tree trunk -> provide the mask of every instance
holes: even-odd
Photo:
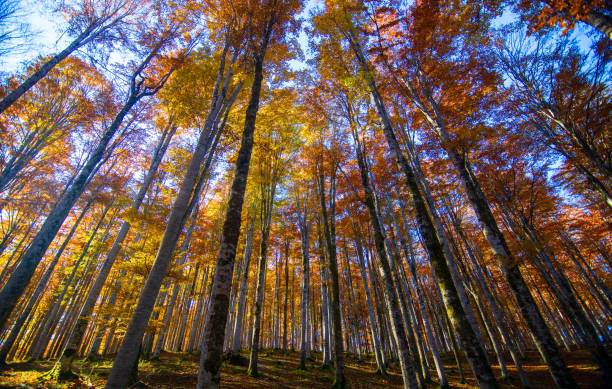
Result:
[[[165,231],[154,262],[123,340],[106,383],[106,388],[124,388],[129,382],[129,373],[133,368],[133,364],[137,364],[141,340],[154,307],[155,302],[186,219],[189,213],[190,206],[194,203],[193,196],[202,163],[207,153],[215,151],[209,149],[214,137],[212,130],[221,112],[230,108],[233,98],[226,99],[229,84],[232,72],[232,65],[225,73],[225,59],[229,44],[227,44],[222,56],[217,79],[211,103],[211,107],[201,132],[195,149],[169,216]],[[224,73],[226,78],[222,84]]]
[[[120,229],[93,285],[88,294],[84,304],[80,311],[78,320],[73,330],[63,354],[75,355],[82,340],[86,330],[89,318],[92,313],[99,295],[118,255],[131,226],[129,221],[125,220],[122,224]],[[132,203],[128,213],[137,213],[141,205],[164,155],[177,128],[170,123],[161,136],[153,156],[151,163],[144,180],[137,194]],[[60,361],[62,368],[67,370],[62,370],[64,374],[68,374],[71,368],[71,364]]]
[[[289,295],[288,291],[289,281],[289,261],[290,263],[289,254],[289,243],[287,240],[285,243],[285,293],[283,311],[283,339],[282,343],[283,353],[286,354],[288,347],[288,336],[287,332],[288,326],[287,319],[288,299]]]
[[[387,375],[382,355],[384,352],[380,344],[380,337],[377,326],[373,305],[372,299],[368,283],[361,243],[361,238],[356,230],[355,242],[357,254],[364,290],[368,311],[368,315],[374,352],[377,365],[377,374]]]
[[[85,165],[75,180],[55,207],[48,216],[21,259],[19,266],[14,270],[9,279],[0,292],[0,327],[3,327],[17,302],[23,293],[43,256],[75,203],[83,192],[99,162],[104,158],[104,154],[108,152],[107,147],[113,137],[119,128],[124,118],[132,107],[139,99],[138,95],[131,94],[111,124],[106,130],[94,150],[90,155]]]
[[[19,317],[15,322],[9,336],[4,340],[0,354],[0,365],[4,365],[6,362],[8,354],[24,324],[26,320],[29,316],[38,300],[45,290],[48,282],[56,265],[61,257],[64,251],[75,232],[78,226],[89,209],[95,197],[91,197],[76,220],[53,259],[47,268],[28,304],[25,309],[22,310]]]
[[[105,30],[101,28],[97,29],[99,21],[96,21],[91,24],[76,38],[63,50],[51,58],[29,77],[25,80],[16,88],[7,94],[0,102],[0,115],[39,81],[46,76],[48,72],[52,70],[56,65],[69,56],[75,51],[89,42],[99,34]]]
[[[274,24],[273,14],[264,33],[265,38],[261,48],[261,52],[256,54],[254,72],[254,79],[247,109],[241,145],[236,162],[236,168],[225,219],[219,253],[212,283],[211,296],[211,305],[207,314],[203,335],[197,389],[208,388],[219,388],[219,369],[221,365],[223,334],[226,325],[233,267],[240,230],[242,208],[253,144],[253,138],[263,77],[263,63],[268,41]]]
[[[359,44],[351,33],[344,33],[350,44],[361,66],[362,70],[366,72],[368,86],[375,103],[377,111],[382,122],[383,131],[387,142],[396,160],[397,165],[404,175],[414,207],[420,232],[428,252],[443,293],[445,305],[449,313],[450,319],[459,337],[460,342],[466,354],[479,385],[483,388],[498,388],[497,384],[486,355],[479,340],[467,318],[458,296],[442,247],[418,186],[415,175],[402,152],[394,133],[392,124],[383,101]]]
[[[244,257],[243,271],[241,279],[236,317],[234,324],[234,329],[232,337],[231,353],[236,354],[240,352],[242,340],[242,326],[245,301],[248,287],[247,283],[248,277],[249,266],[252,250],[252,243],[255,219],[253,218],[250,225],[247,236]]]
[[[302,263],[301,299],[300,303],[301,319],[300,344],[300,358],[299,369],[306,369],[306,360],[309,356],[309,352],[310,346],[309,341],[308,310],[309,306],[310,262],[309,254],[311,221],[309,215],[307,206],[303,210],[299,203],[299,198],[298,196],[297,204],[299,221],[298,226],[301,241]],[[312,317],[310,322],[314,322]]]
[[[397,346],[404,387],[406,389],[415,389],[420,386],[417,380],[415,368],[410,353],[399,304],[399,297],[391,272],[393,271],[388,259],[385,247],[385,237],[376,208],[374,195],[370,184],[366,162],[363,153],[362,145],[358,142],[358,138],[355,133],[354,138],[357,144],[356,149],[356,154],[361,176],[361,180],[364,192],[366,206],[368,210],[373,230],[376,249],[379,261],[378,264],[379,273],[383,280],[384,293],[387,310],[391,323],[393,338]]]
[[[195,348],[197,335],[199,328],[200,320],[203,308],[204,302],[205,292],[210,270],[210,269],[207,265],[205,272],[204,279],[202,283],[200,292],[198,297],[198,301],[190,333],[187,351],[192,352]]]
[[[129,93],[126,101],[110,125],[105,130],[97,144],[84,165],[70,186],[63,194],[61,198],[50,213],[29,246],[20,263],[0,292],[0,328],[4,326],[11,312],[27,286],[37,266],[75,203],[83,192],[87,184],[110,155],[112,150],[107,150],[109,144],[118,130],[125,117],[134,105],[145,96],[153,95],[162,88],[170,74],[169,72],[153,87],[145,85],[144,81],[136,83],[136,78],[143,78],[142,74],[162,46],[157,45],[139,65],[131,76]],[[111,148],[117,144],[111,144]]]
[[[344,360],[343,339],[340,309],[339,282],[336,245],[335,226],[335,174],[332,175],[331,191],[330,200],[331,204],[329,218],[328,216],[325,195],[325,179],[321,172],[319,178],[319,193],[324,235],[328,254],[327,263],[330,277],[331,295],[331,323],[333,327],[332,333],[333,345],[333,351],[335,374],[335,380],[333,386],[336,388],[344,388],[347,386],[346,379],[344,375]]]

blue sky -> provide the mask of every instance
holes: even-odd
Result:
[[[4,57],[0,57],[0,66],[3,72],[12,73],[20,70],[24,64],[32,60],[40,55],[47,55],[55,53],[65,46],[67,40],[65,36],[60,36],[59,28],[63,27],[63,21],[61,17],[53,13],[49,7],[49,3],[32,0],[25,0],[21,2],[23,7],[20,12],[23,16],[22,20],[28,25],[31,36],[26,43],[29,46],[22,50],[11,53]]]
[[[61,34],[66,24],[60,15],[53,13],[49,3],[45,1],[23,0],[21,12],[23,16],[23,21],[27,24],[32,35],[28,41],[29,45],[26,49],[11,53],[4,57],[0,57],[0,69],[6,73],[14,73],[19,71],[24,65],[40,55],[50,55],[56,53],[66,46],[69,38]],[[592,40],[586,36],[584,27],[578,26],[574,33],[580,44],[581,49],[588,51]],[[497,27],[510,22],[516,19],[516,15],[507,11],[493,24]],[[310,11],[322,0],[307,0],[303,12],[298,16],[307,19]],[[303,51],[308,57],[308,43],[306,33],[301,30],[298,41]],[[298,69],[306,67],[304,63],[296,59],[292,61],[292,66]]]

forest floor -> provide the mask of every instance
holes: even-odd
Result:
[[[299,352],[289,352],[286,356],[280,350],[265,350],[260,353],[259,371],[261,376],[257,378],[246,377],[247,367],[231,365],[224,361],[221,372],[221,387],[246,389],[257,388],[306,388],[310,389],[331,388],[334,374],[332,369],[322,369],[317,361],[309,361],[306,370],[298,370]],[[38,361],[8,364],[8,368],[0,371],[0,388],[103,388],[113,359],[105,358],[93,362],[82,360],[75,361],[74,370],[79,376],[72,380],[58,382],[48,378],[48,374],[55,361]],[[197,380],[198,358],[195,354],[175,353],[163,353],[159,360],[151,360],[141,359],[139,366],[139,388],[194,388]],[[387,378],[375,374],[376,366],[372,360],[361,362],[351,356],[347,356],[345,360],[347,378],[351,389],[390,388],[402,388],[402,381],[397,365],[392,365]],[[580,387],[586,389],[602,389],[606,387],[599,377],[599,372],[587,352],[581,350],[563,355]],[[552,380],[545,366],[535,351],[528,352],[524,361],[524,366],[533,389],[554,388]],[[452,355],[448,355],[443,358],[448,379],[452,388],[477,388],[476,383],[470,373],[467,361],[463,361],[467,382],[462,384]],[[500,382],[500,387],[505,389],[521,387],[514,366],[509,366],[511,378]],[[498,378],[501,373],[498,365],[493,365],[494,371]],[[430,382],[427,388],[437,388],[437,382]],[[432,378],[437,381],[435,370],[431,369]],[[320,358],[320,354],[314,353],[314,358]],[[495,360],[491,354],[491,361]]]

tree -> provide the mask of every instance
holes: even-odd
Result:
[[[155,260],[140,296],[129,326],[108,378],[106,387],[110,388],[119,387],[127,387],[131,372],[137,365],[141,341],[154,306],[156,298],[189,212],[190,204],[196,201],[193,197],[194,189],[197,183],[202,163],[214,138],[213,130],[217,125],[224,112],[230,109],[240,89],[240,85],[234,86],[232,92],[230,83],[233,72],[233,66],[238,55],[239,48],[232,46],[233,31],[231,26],[227,26],[225,40],[221,56],[217,78],[211,100],[210,109],[200,133],[197,144],[186,171],[177,196],[174,202]],[[231,48],[233,50],[230,64],[226,70],[226,59]]]
[[[73,3],[63,1],[58,11],[70,16],[68,33],[76,37],[67,47],[45,62],[42,66],[26,79],[22,81],[2,98],[0,102],[0,114],[1,114],[44,77],[58,64],[81,47],[93,42],[98,43],[102,42],[109,43],[123,35],[120,30],[127,21],[127,17],[133,14],[136,9],[142,10],[146,7],[138,7],[137,3],[121,0],[110,0],[99,3],[93,3],[87,0],[77,0]]]
[[[129,111],[136,103],[144,97],[154,95],[164,84],[172,72],[172,68],[158,80],[148,80],[142,73],[162,48],[165,42],[161,40],[135,68],[130,78],[129,94],[120,111],[102,135],[87,161],[70,187],[53,210],[47,217],[18,266],[0,292],[1,299],[0,308],[0,324],[4,324],[24,291],[37,266],[72,207],[96,172],[110,155],[108,147]]]
[[[251,49],[249,53],[252,59],[254,78],[245,117],[244,129],[236,163],[236,167],[225,219],[221,243],[211,290],[211,305],[204,328],[197,388],[216,388],[219,384],[219,370],[221,363],[221,349],[223,342],[223,334],[226,324],[233,268],[241,221],[241,214],[253,143],[253,137],[259,104],[263,73],[264,61],[268,45],[282,42],[282,34],[291,17],[298,7],[297,3],[272,0],[260,3],[242,4],[240,10],[248,22],[245,26],[247,40]]]

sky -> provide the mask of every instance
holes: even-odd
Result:
[[[20,18],[28,27],[31,35],[27,41],[26,49],[10,53],[4,57],[0,57],[0,71],[10,74],[20,71],[24,65],[41,55],[51,55],[58,52],[67,45],[69,38],[61,34],[64,24],[61,16],[53,13],[50,1],[22,0],[22,6]],[[585,33],[585,29],[579,26],[574,33],[582,50],[588,51],[592,41]],[[507,11],[493,23],[495,27],[511,22],[516,19],[516,14]],[[317,6],[320,0],[307,0],[300,17],[307,20],[311,10]],[[298,38],[298,42],[304,52],[308,57],[308,40],[306,34],[302,29]],[[306,68],[306,63],[296,59],[291,61],[291,65],[295,70]]]
[[[4,57],[0,57],[0,69],[4,72],[9,73],[13,73],[22,69],[24,64],[31,61],[40,55],[48,55],[53,54],[59,51],[66,45],[67,37],[61,36],[57,29],[62,27],[62,21],[60,17],[52,12],[47,2],[43,1],[27,0],[21,1],[20,20],[26,24],[30,33],[24,50],[10,53]]]

